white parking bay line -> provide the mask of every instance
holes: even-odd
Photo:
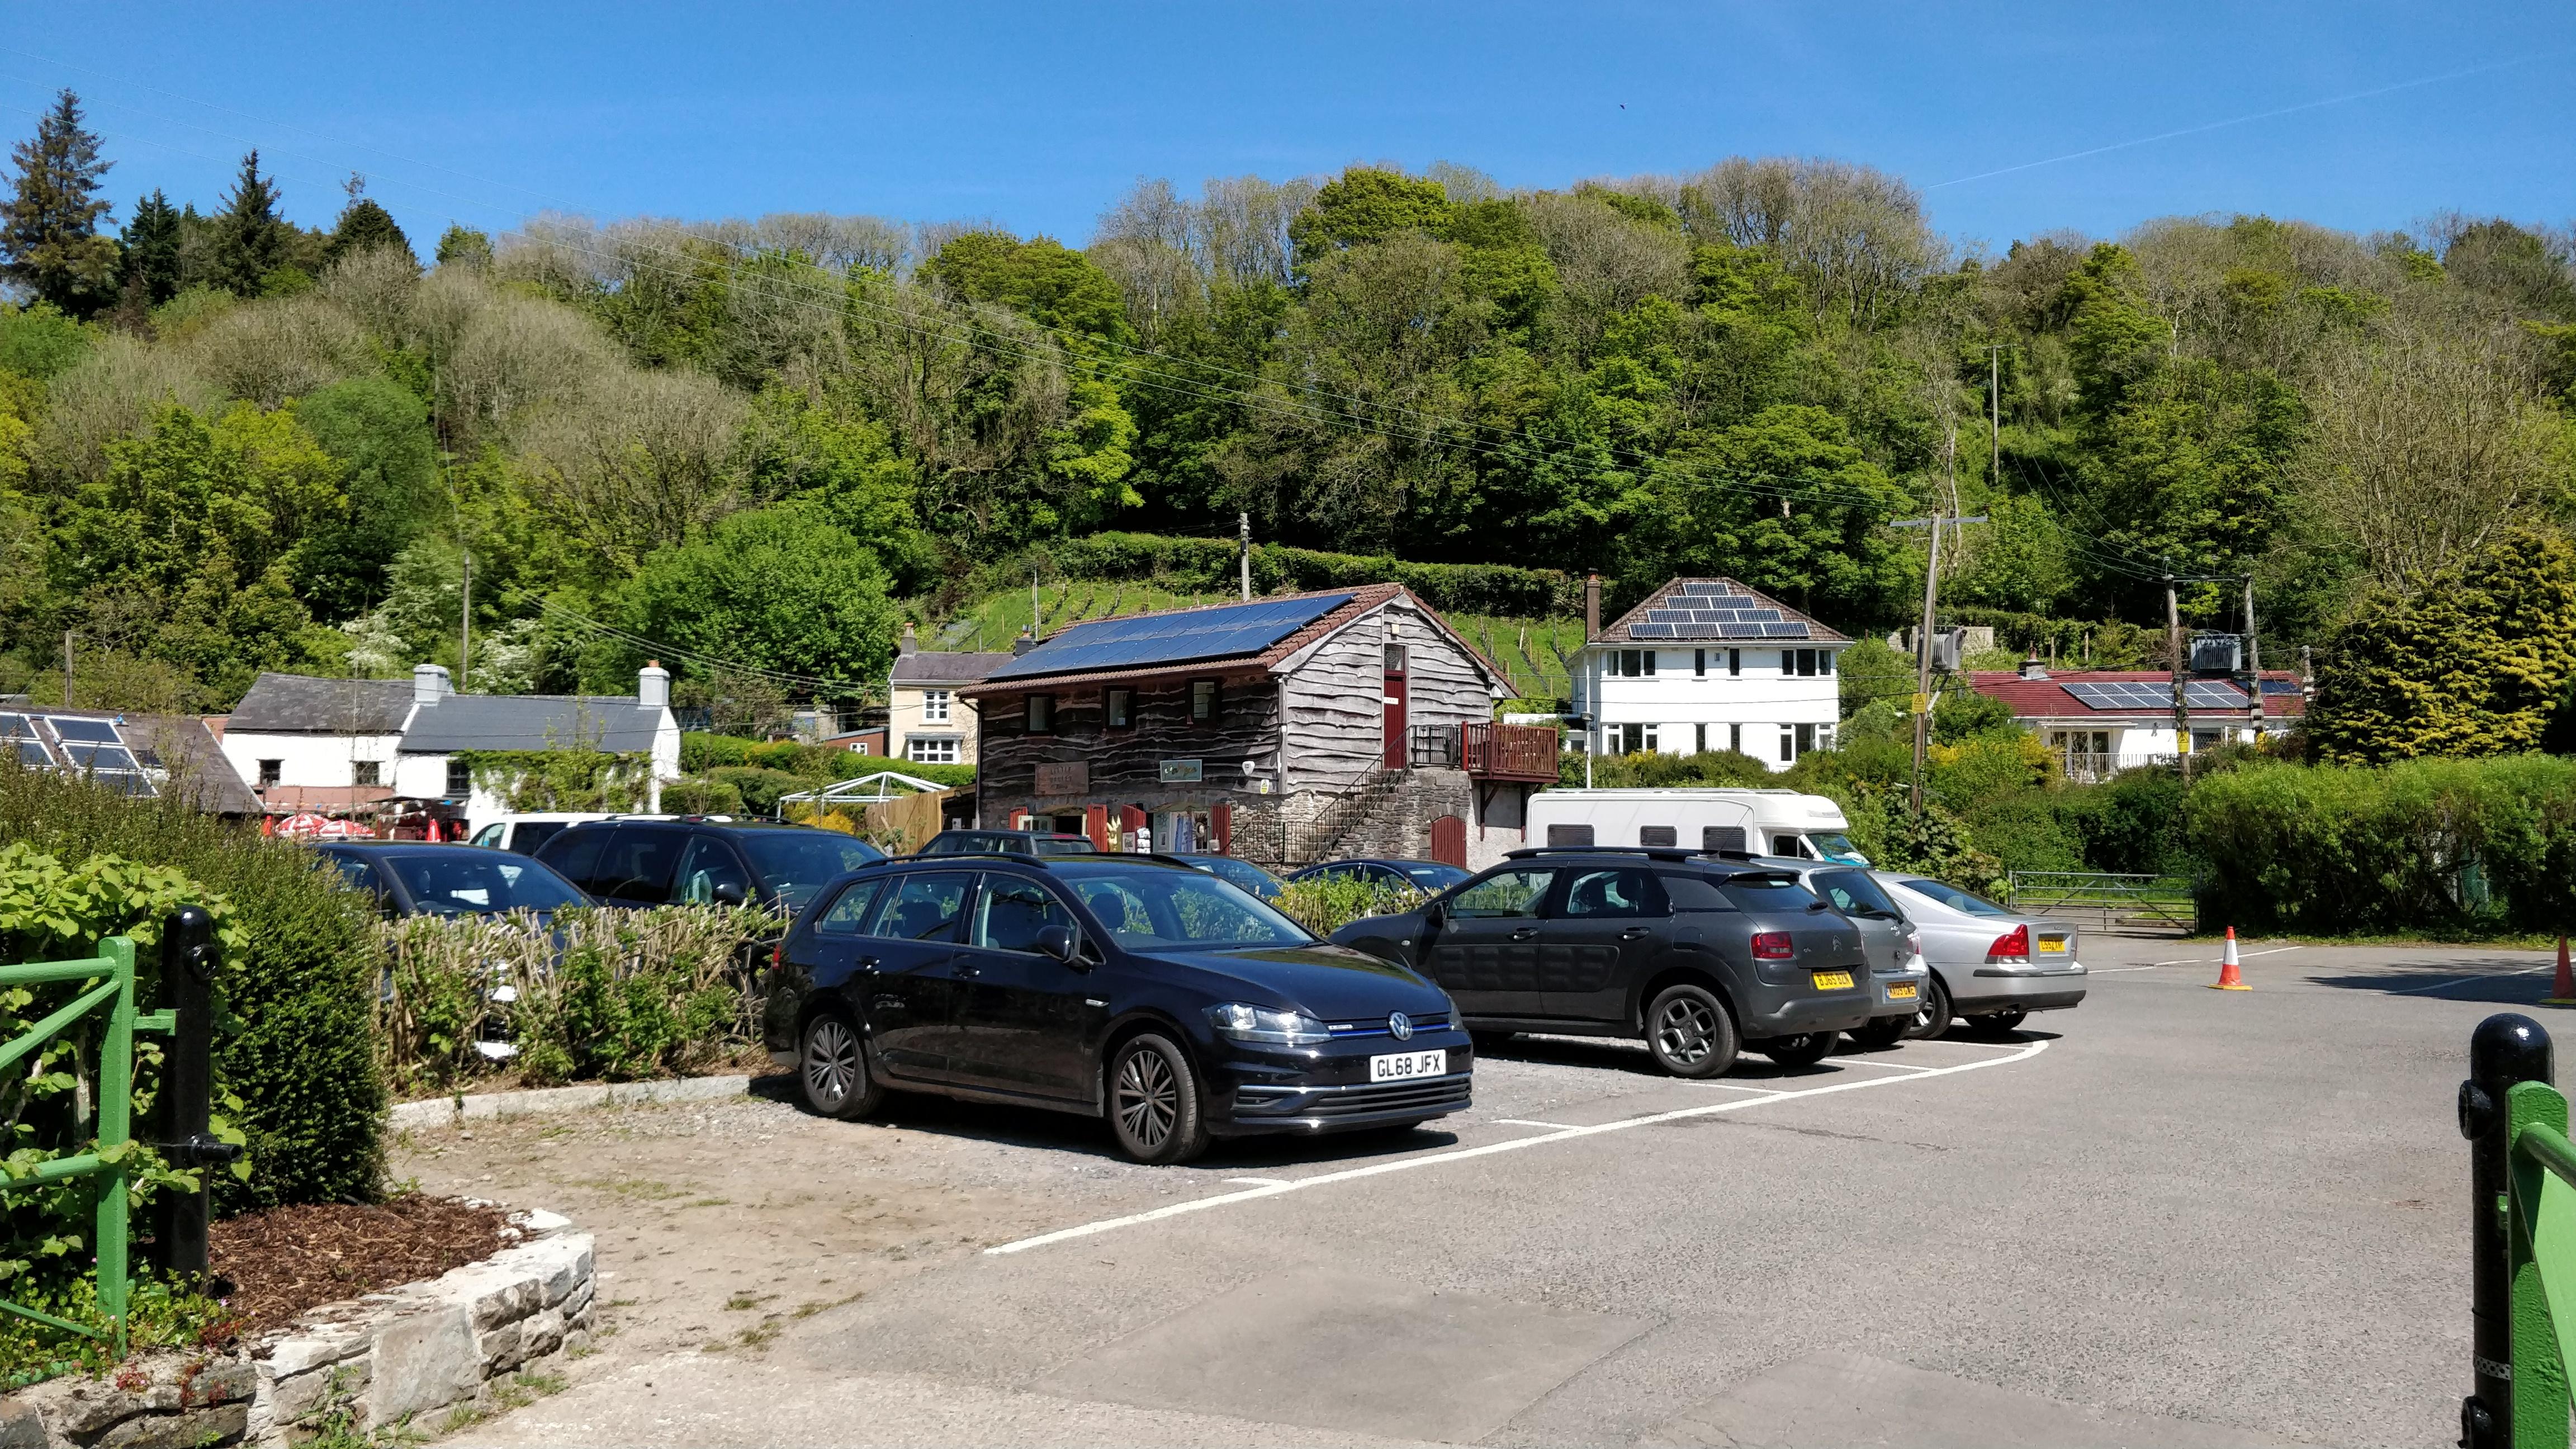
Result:
[[[1232,1177],[1224,1179],[1225,1182],[1268,1186],[1285,1186],[1289,1180],[1263,1177]]]
[[[1841,1059],[1839,1065],[1858,1067],[1882,1067],[1897,1070],[1921,1073],[1935,1073],[1945,1069],[1899,1062],[1869,1059]]]
[[[1560,1131],[1575,1130],[1567,1124],[1557,1124],[1525,1119],[1492,1119],[1499,1125],[1513,1125],[1534,1127]]]
[[[1925,1081],[1931,1078],[2011,1064],[2037,1056],[2050,1043],[2040,1039],[2014,1050],[2013,1054],[1907,1074],[1836,1082],[1810,1088],[1718,1102],[1593,1125],[1567,1127],[1551,1133],[1382,1162],[1170,1205],[1140,1213],[1088,1223],[987,1248],[986,1255],[1011,1254],[1159,1220],[1334,1184],[1425,1168],[1461,1160],[1542,1147],[1573,1140],[1811,1097]]]
[[[2508,979],[2518,976],[2538,974],[2542,971],[2554,971],[2554,966],[2520,971],[2489,973],[2444,979],[2422,985],[2386,991],[2382,994],[2414,994],[2477,981]]]

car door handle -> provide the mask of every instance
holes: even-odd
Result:
[[[1516,928],[1511,934],[1510,939],[1514,941],[1523,941],[1533,939],[1538,935],[1538,930],[1534,927]]]
[[[1621,930],[1619,939],[1626,940],[1642,939],[1650,934],[1649,928],[1641,927],[1632,927]]]
[[[959,965],[954,968],[954,974],[961,979],[973,979],[980,975],[980,968],[970,965]]]
[[[860,974],[871,975],[876,974],[880,965],[880,958],[872,956],[858,958],[855,964],[856,971]]]

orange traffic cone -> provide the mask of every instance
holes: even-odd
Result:
[[[2211,989],[2239,991],[2251,990],[2241,979],[2237,942],[2231,925],[2227,930],[2221,965],[2220,979],[2212,985]]]
[[[2565,1006],[2576,1005],[2576,970],[2571,970],[2569,938],[2562,935],[2559,940],[2554,986],[2550,997],[2545,999],[2544,1004]]]

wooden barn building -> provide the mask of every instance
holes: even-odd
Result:
[[[1479,866],[1522,844],[1527,793],[1557,780],[1559,743],[1554,729],[1496,725],[1492,712],[1506,679],[1431,608],[1398,584],[1377,584],[1072,624],[960,692],[980,711],[979,810],[983,823],[1087,833],[1103,849],[1221,852],[1280,867],[1351,855],[1403,856]]]

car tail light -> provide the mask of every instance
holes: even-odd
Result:
[[[1906,954],[1910,958],[1922,955],[1922,944],[1919,931],[1909,931],[1905,941]]]
[[[1751,936],[1751,953],[1757,960],[1787,960],[1795,958],[1791,934],[1783,931],[1757,932]]]
[[[2027,958],[2030,953],[2029,931],[2027,925],[2019,925],[2009,932],[1998,937],[1989,948],[1989,958]]]

